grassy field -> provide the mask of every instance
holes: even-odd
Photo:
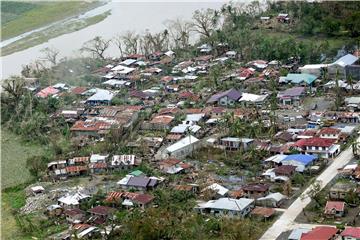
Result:
[[[6,130],[2,129],[1,134],[1,188],[4,189],[8,187],[12,187],[29,181],[31,180],[31,176],[25,165],[26,165],[26,159],[31,156],[40,155],[44,150],[42,147],[33,145],[28,145],[21,142],[20,137]]]
[[[47,41],[58,36],[76,31],[94,24],[103,20],[111,13],[106,11],[105,13],[90,17],[86,19],[73,21],[66,23],[57,25],[50,27],[43,31],[34,33],[20,40],[14,42],[6,46],[1,49],[1,56],[5,56],[11,54],[15,52],[24,50],[28,48],[32,47]]]
[[[16,187],[2,192],[1,211],[1,239],[7,240],[14,239],[18,240],[19,239],[28,239],[23,237],[12,212],[21,208],[25,203],[25,194],[22,187]]]
[[[35,2],[13,1],[1,1],[1,17],[2,23],[1,30],[2,34],[1,39],[4,40],[21,34],[34,29],[45,26],[52,23],[81,13],[100,5],[101,3],[97,1],[43,1]]]

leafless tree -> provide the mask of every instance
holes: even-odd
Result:
[[[168,49],[169,45],[169,34],[167,30],[162,31],[164,32],[153,33],[153,34],[148,31],[141,37],[140,42],[140,49],[142,53],[146,55],[152,52],[158,51],[162,51]]]
[[[82,52],[86,52],[91,53],[94,57],[99,58],[103,60],[105,59],[104,52],[109,48],[111,40],[106,40],[99,36],[96,36],[95,38],[84,43],[83,47],[81,49]]]
[[[172,39],[174,43],[176,48],[186,48],[189,46],[189,42],[190,34],[193,30],[193,25],[192,23],[188,21],[184,21],[178,18],[179,19],[168,21],[166,24],[169,34]]]
[[[207,9],[205,10],[198,10],[194,12],[193,17],[193,21],[194,30],[203,36],[207,38],[210,38],[212,31],[217,27],[219,20],[219,16],[218,12],[212,9]]]
[[[53,66],[57,64],[57,63],[59,52],[60,51],[54,48],[47,47],[41,50],[41,51],[44,55],[44,57],[43,58],[51,63]]]
[[[113,40],[114,43],[117,47],[119,50],[121,58],[122,57],[124,56],[123,47],[124,47],[123,40],[121,35],[118,35],[114,37]]]
[[[140,35],[132,31],[128,31],[121,37],[124,47],[124,53],[127,54],[134,54],[138,53],[139,47]]]

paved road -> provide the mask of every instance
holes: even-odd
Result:
[[[289,208],[285,210],[278,220],[268,229],[260,239],[261,240],[275,240],[282,232],[290,230],[294,228],[299,225],[295,221],[296,218],[302,211],[310,202],[311,200],[309,197],[303,198],[300,196],[291,204]],[[320,180],[321,190],[337,175],[337,169],[341,168],[349,162],[353,157],[352,149],[353,148],[349,147],[341,153],[338,157],[334,159],[333,163],[331,163],[329,167],[318,176],[316,180]],[[312,185],[304,191],[304,196],[311,189]],[[360,141],[360,136],[357,140]]]

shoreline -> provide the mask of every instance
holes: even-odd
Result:
[[[32,47],[39,45],[50,40],[50,39],[58,37],[62,35],[67,34],[78,31],[95,24],[99,23],[105,19],[111,14],[110,10],[101,14],[86,18],[77,20],[73,19],[67,21],[67,23],[63,23],[60,25],[48,27],[39,32],[35,32],[23,38],[9,44],[3,47],[1,47],[1,51],[0,55],[1,57],[13,54],[14,53],[25,50]]]
[[[0,42],[0,48],[1,52],[0,56],[6,56],[26,49],[32,47],[39,45],[53,38],[76,31],[80,30],[87,27],[98,23],[106,18],[109,14],[110,9],[106,7],[109,2],[107,1],[98,1],[96,5],[91,6],[87,9],[74,15],[70,16],[58,21],[53,22],[41,27],[28,31],[17,36],[6,39]],[[67,27],[70,30],[66,30]],[[39,38],[36,40],[34,39]]]

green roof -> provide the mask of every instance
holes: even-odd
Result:
[[[302,84],[300,83],[304,82],[310,85],[311,84],[317,79],[317,76],[310,74],[302,73],[304,74],[295,74],[289,73],[286,77],[286,81],[296,84]]]
[[[136,170],[132,172],[131,171],[130,175],[137,176],[144,175],[144,173],[143,172],[139,170]]]

